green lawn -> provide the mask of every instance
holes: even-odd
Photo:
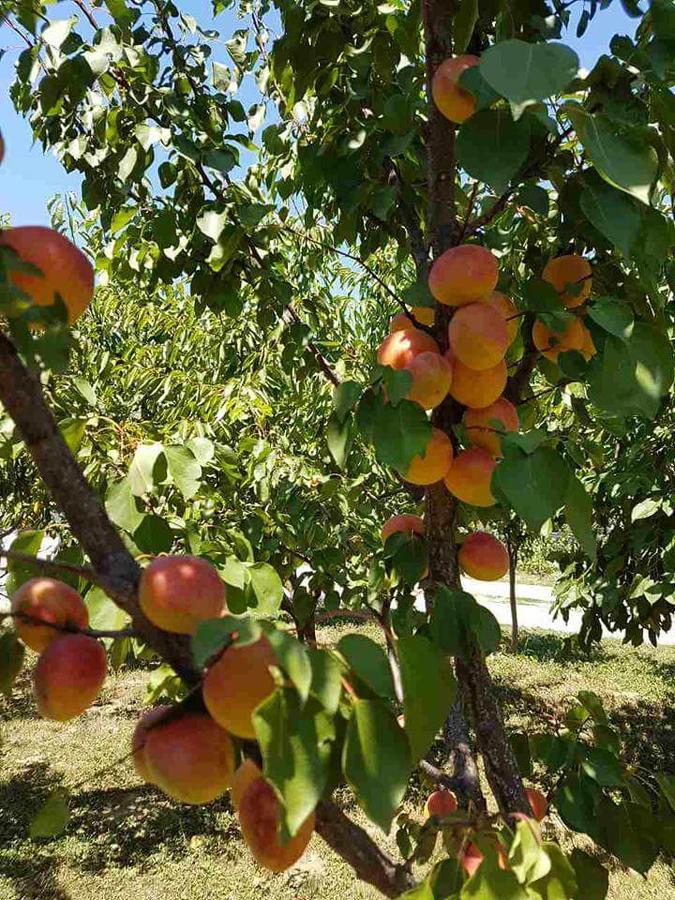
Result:
[[[291,900],[373,898],[380,895],[354,881],[350,871],[316,836],[299,865],[283,875],[271,876],[252,864],[242,843],[227,798],[204,808],[178,806],[139,782],[128,759],[114,765],[126,753],[148,673],[128,669],[109,678],[101,700],[80,719],[63,725],[36,720],[28,682],[24,677],[10,701],[0,700],[3,738],[0,748],[0,900],[217,900]],[[675,648],[633,650],[608,641],[590,659],[562,657],[562,637],[549,634],[525,634],[518,656],[498,652],[490,660],[510,724],[533,725],[562,716],[568,702],[580,688],[598,692],[625,738],[630,763],[650,769],[675,761],[675,678]],[[72,788],[72,818],[65,838],[36,844],[27,838],[28,823],[51,789],[60,784]],[[658,862],[646,878],[616,869],[611,876],[611,900],[675,900],[675,878],[665,862]],[[420,810],[425,787],[414,785],[407,800],[410,809]],[[342,631],[334,628],[322,630],[321,641],[334,642]],[[547,825],[566,841],[560,821]]]

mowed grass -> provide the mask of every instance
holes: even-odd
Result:
[[[27,675],[23,677],[10,700],[0,700],[2,743],[0,750],[0,900],[236,900],[320,900],[372,900],[381,895],[356,880],[351,871],[316,835],[300,864],[282,875],[270,875],[250,861],[227,797],[207,807],[178,806],[139,781],[128,758],[129,741],[144,694],[148,671],[127,669],[109,678],[99,702],[79,719],[62,725],[36,719]],[[651,771],[658,767],[672,770],[675,756],[675,648],[633,650],[608,640],[590,657],[566,656],[561,635],[525,632],[518,655],[500,651],[489,661],[510,726],[536,729],[561,720],[578,690],[597,691],[623,737],[629,762]],[[675,900],[675,879],[667,861],[659,861],[645,878],[613,866],[610,893],[611,900]],[[28,837],[29,822],[51,791],[60,785],[71,790],[71,819],[65,836],[52,841],[31,841]],[[395,854],[393,835],[384,839],[364,821],[346,789],[339,796],[348,811]],[[428,788],[416,781],[405,800],[409,810],[419,813]],[[325,628],[320,633],[321,643],[333,643],[347,628]],[[566,845],[571,838],[555,818],[548,826]]]

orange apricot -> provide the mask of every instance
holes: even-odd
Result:
[[[497,580],[505,575],[509,568],[509,557],[507,549],[503,543],[491,534],[481,531],[477,531],[468,535],[461,544],[458,555],[458,560],[460,567],[465,574],[473,578],[484,581],[492,581]]]
[[[447,396],[452,380],[452,367],[443,356],[436,352],[424,352],[417,355],[407,367],[412,377],[412,383],[406,396],[408,400],[416,402],[426,410],[432,409],[439,405]]]
[[[592,269],[588,260],[575,254],[571,254],[554,258],[548,261],[542,273],[542,279],[551,284],[561,296],[561,300],[565,307],[570,308],[582,305],[590,294],[592,285]],[[574,291],[568,291],[570,285],[574,285]]]
[[[391,535],[395,533],[404,532],[424,536],[425,532],[425,527],[423,519],[419,516],[412,514],[403,514],[390,517],[384,524],[381,533],[381,538],[383,545]]]
[[[525,790],[533,815],[537,822],[541,822],[548,812],[548,802],[544,794],[537,789],[531,788],[526,788]]]
[[[381,366],[389,366],[395,369],[400,369],[408,367],[418,355],[424,352],[439,353],[438,345],[432,337],[419,329],[412,328],[394,332],[385,338],[378,350],[377,361]]]
[[[493,291],[483,300],[490,306],[502,314],[506,322],[509,347],[513,342],[518,334],[519,324],[518,310],[514,303],[505,295],[498,291]]]
[[[581,351],[585,340],[585,327],[579,318],[573,318],[568,323],[563,331],[557,332],[550,329],[540,320],[536,320],[533,326],[532,335],[534,345],[549,361],[556,362],[559,354],[566,351],[573,350]]]
[[[315,816],[312,812],[302,824],[296,834],[282,845],[279,836],[281,806],[272,786],[263,778],[257,778],[248,785],[239,799],[238,816],[242,835],[256,861],[262,866],[274,872],[282,872],[298,861],[303,854],[311,838],[315,824]]]
[[[453,457],[453,451],[452,444],[448,436],[440,429],[432,428],[431,436],[423,454],[414,456],[411,461],[408,469],[403,476],[405,480],[413,484],[422,485],[428,485],[433,484],[441,480],[451,466]]]
[[[233,808],[237,810],[244,792],[252,782],[262,777],[262,772],[253,760],[246,758],[235,771],[231,780],[230,789]]]
[[[470,877],[473,876],[480,866],[484,858],[483,854],[476,844],[470,842],[463,851],[460,857],[460,863]],[[509,866],[507,853],[500,843],[496,843],[496,848],[499,868],[503,870],[508,870]]]
[[[493,368],[477,371],[469,368],[453,357],[451,351],[447,351],[446,357],[452,366],[453,375],[449,392],[452,397],[460,403],[470,408],[483,408],[491,405],[498,399],[506,386],[508,374],[506,363],[503,359]]]
[[[229,735],[204,713],[189,712],[147,730],[144,748],[144,759],[150,781],[172,798],[188,804],[202,804],[211,802],[227,790],[235,768],[234,746]]]
[[[456,310],[448,326],[448,340],[453,356],[466,366],[476,371],[494,368],[504,357],[508,347],[508,333],[505,320],[502,313],[485,303],[474,303],[462,307]]]
[[[491,479],[496,463],[492,456],[482,448],[474,447],[462,451],[457,455],[444,478],[447,489],[462,502],[479,507],[490,507],[496,502],[491,490]]]
[[[450,814],[456,811],[458,807],[457,797],[453,791],[446,789],[439,789],[430,794],[425,804],[424,810],[426,819],[435,816],[441,818]]]
[[[488,250],[480,245],[464,244],[449,249],[434,261],[429,274],[428,283],[430,291],[437,301],[447,305],[458,306],[476,302],[495,289],[498,277],[498,266],[496,257]]]
[[[57,231],[43,226],[21,226],[0,232],[0,245],[11,248],[23,262],[31,264],[40,270],[40,274],[13,270],[9,274],[14,286],[30,296],[34,304],[45,307],[54,305],[56,296],[60,296],[68,312],[68,319],[71,324],[86,310],[92,299],[94,288],[94,271],[90,262],[83,252]]]
[[[157,558],[142,572],[139,588],[139,600],[142,611],[153,624],[166,631],[175,633],[194,634],[200,621],[221,617],[225,609],[225,585],[215,569],[207,561],[191,556],[166,556]]]
[[[164,718],[170,708],[168,705],[161,705],[145,711],[138,720],[132,736],[132,759],[135,770],[141,779],[146,783],[150,783],[151,779],[145,759],[145,748],[148,732]]]
[[[36,652],[42,652],[59,634],[61,629],[72,627],[76,629],[84,629],[88,627],[88,610],[79,593],[63,582],[48,577],[38,577],[29,580],[19,587],[11,599],[11,610],[15,615],[15,622],[18,635],[25,644]],[[49,624],[32,624],[31,619],[36,621]]]
[[[434,74],[431,87],[434,103],[445,118],[457,124],[461,124],[474,114],[476,107],[476,100],[472,93],[460,86],[459,79],[463,72],[472,67],[478,65],[480,61],[478,57],[471,55],[462,55],[455,57],[448,58],[439,65]]]
[[[421,324],[431,327],[434,323],[435,312],[433,308],[429,307],[412,307],[410,311],[416,321]],[[405,313],[400,313],[392,317],[390,324],[390,333],[401,330],[406,330],[416,327],[410,319]]]
[[[256,734],[252,719],[253,711],[275,690],[275,682],[269,667],[277,665],[277,660],[269,640],[263,636],[256,641],[246,645],[228,647],[210,668],[204,678],[202,690],[204,702],[213,719],[225,729],[238,737],[254,739]]]
[[[79,634],[64,634],[53,639],[39,657],[33,676],[33,686],[39,714],[44,718],[57,721],[67,721],[80,715],[93,703],[100,691],[106,677],[107,659],[103,646],[94,638]]]
[[[500,432],[514,432],[519,430],[519,421],[515,406],[506,397],[500,397],[487,407],[467,409],[464,415],[464,424],[466,428],[469,442],[474,446],[482,447],[494,456],[501,456],[501,437]]]

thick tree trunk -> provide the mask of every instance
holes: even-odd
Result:
[[[428,228],[434,258],[460,241],[461,230],[456,219],[455,194],[454,127],[438,111],[431,96],[431,82],[437,66],[452,54],[452,27],[453,5],[444,0],[423,0],[429,118],[427,134],[428,180]],[[470,715],[476,737],[477,748],[484,758],[487,778],[502,812],[531,812],[516,763],[507,738],[501,713],[495,697],[491,678],[482,654],[476,646],[468,655],[455,661],[463,707]],[[442,482],[428,488],[426,496],[426,517],[430,559],[430,582],[456,589],[460,587],[455,534],[456,502]],[[450,435],[461,415],[461,409],[449,398],[433,412],[432,423]],[[447,346],[447,328],[451,309],[437,303],[435,323],[436,338],[444,351]]]

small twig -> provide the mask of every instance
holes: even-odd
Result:
[[[96,575],[92,569],[88,567],[84,567],[55,560],[49,560],[36,557],[30,554],[9,550],[0,549],[0,558],[5,558],[10,561],[18,562],[34,568],[46,574],[57,574],[61,572],[65,572],[77,575],[89,581],[96,583]]]
[[[462,226],[458,240],[458,244],[462,242],[466,232],[471,215],[473,211],[476,196],[478,191],[479,183],[477,180],[474,184],[469,198],[466,215]]]
[[[6,612],[0,614],[0,621],[7,619],[17,619],[30,625],[37,626],[45,626],[59,632],[73,634],[80,634],[95,638],[130,638],[139,637],[139,633],[132,628],[122,629],[100,629],[80,628],[76,626],[68,624],[60,625],[44,620],[37,616],[19,612]]]
[[[337,388],[341,383],[340,379],[334,371],[321,351],[313,341],[308,341],[307,346],[325,375],[332,384]],[[293,320],[298,324],[303,324],[301,319],[297,314],[293,306],[289,303],[286,307],[286,309]]]

